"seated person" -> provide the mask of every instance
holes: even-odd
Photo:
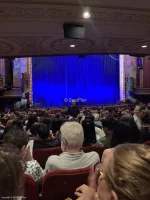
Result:
[[[91,172],[89,179],[89,187],[83,184],[81,187],[77,188],[75,193],[77,197],[77,200],[131,200],[150,200],[150,190],[149,186],[150,180],[150,147],[145,145],[135,144],[123,144],[116,147],[111,151],[106,156],[101,164],[95,166],[95,174]]]
[[[116,120],[112,118],[108,118],[102,121],[103,129],[105,133],[105,136],[101,138],[100,139],[101,143],[103,144],[105,148],[110,148],[110,144],[112,139],[112,136],[116,126]]]
[[[3,138],[3,135],[5,127],[1,124],[1,120],[0,122],[0,140],[4,139]]]
[[[94,119],[94,123],[96,128],[97,127],[101,129],[102,129],[102,124],[99,119],[100,117],[98,113],[93,113]]]
[[[140,142],[143,143],[147,141],[150,141],[150,112],[149,110],[146,110],[142,111],[140,118],[142,123],[142,128],[140,130]]]
[[[87,146],[96,144],[97,141],[95,129],[94,119],[93,115],[87,115],[82,123],[82,125],[84,132],[84,146]]]
[[[31,133],[29,136],[31,140],[33,140],[37,139],[37,135],[38,137],[37,132],[37,131],[39,124],[38,122],[35,122],[30,129],[30,133]]]
[[[58,169],[77,169],[86,167],[91,166],[100,161],[99,156],[96,152],[84,153],[81,149],[82,146],[84,141],[84,135],[82,126],[79,123],[75,122],[66,122],[66,123],[62,125],[60,130],[61,134],[61,148],[63,152],[63,153],[58,156],[50,156],[47,161],[46,164],[45,168],[44,173],[45,174],[50,171]]]
[[[58,118],[55,118],[52,120],[51,129],[54,135],[55,134],[58,132],[56,131],[60,131],[60,128],[62,124],[62,120]]]
[[[36,127],[36,132],[38,136],[37,139],[39,141],[34,141],[34,148],[51,148],[56,147],[61,145],[60,139],[59,138],[55,138],[50,131],[47,125],[43,123],[38,123],[38,125]]]
[[[12,123],[13,124],[7,125],[4,129],[4,131],[1,139],[3,140],[5,135],[12,129],[19,130],[20,130],[18,126],[17,126]]]
[[[0,148],[0,199],[11,199],[11,197],[15,197],[13,199],[15,200],[17,196],[23,196],[23,186],[25,167],[25,163],[20,152],[15,146],[11,145],[1,145]]]
[[[112,136],[110,144],[111,149],[112,148],[120,144],[129,143],[139,143],[139,139],[140,133],[138,128],[136,124],[132,118],[121,118],[121,119],[116,126],[116,127],[112,135]]]
[[[38,120],[36,114],[29,114],[26,126],[24,127],[24,131],[26,131],[29,136],[32,136],[30,130],[33,124],[37,122],[38,122]]]
[[[30,154],[30,149],[26,147],[28,143],[29,139],[28,135],[23,131],[21,130],[11,129],[4,137],[4,144],[12,144],[18,148],[24,157],[26,162],[26,169],[25,173],[28,174],[30,174],[35,180],[38,184],[40,184],[43,176],[43,171],[41,167],[37,161],[33,159],[31,155]]]

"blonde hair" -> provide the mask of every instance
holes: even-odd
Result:
[[[144,145],[134,144],[122,144],[124,145],[120,145],[113,149],[114,153],[113,152],[112,164],[109,165],[106,172],[105,178],[107,182],[108,182],[111,188],[115,191],[118,196],[118,199],[125,200],[149,200],[150,198],[150,147]]]

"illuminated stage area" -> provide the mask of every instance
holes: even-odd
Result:
[[[33,104],[40,104],[40,107],[54,107],[67,106],[71,99],[77,99],[81,105],[103,105],[116,104],[120,101],[119,80],[119,55],[92,55],[81,58],[77,56],[64,56],[38,57],[32,58],[32,84]]]

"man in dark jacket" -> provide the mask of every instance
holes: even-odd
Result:
[[[69,115],[74,118],[78,118],[77,117],[79,113],[79,109],[76,105],[76,101],[74,100],[72,100],[71,105],[68,109],[68,115]]]

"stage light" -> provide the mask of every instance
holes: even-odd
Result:
[[[70,45],[71,48],[75,48],[77,46],[73,45]]]
[[[84,12],[83,15],[84,18],[86,19],[90,18],[90,13],[88,12]]]
[[[142,48],[147,48],[147,45],[143,45]]]

